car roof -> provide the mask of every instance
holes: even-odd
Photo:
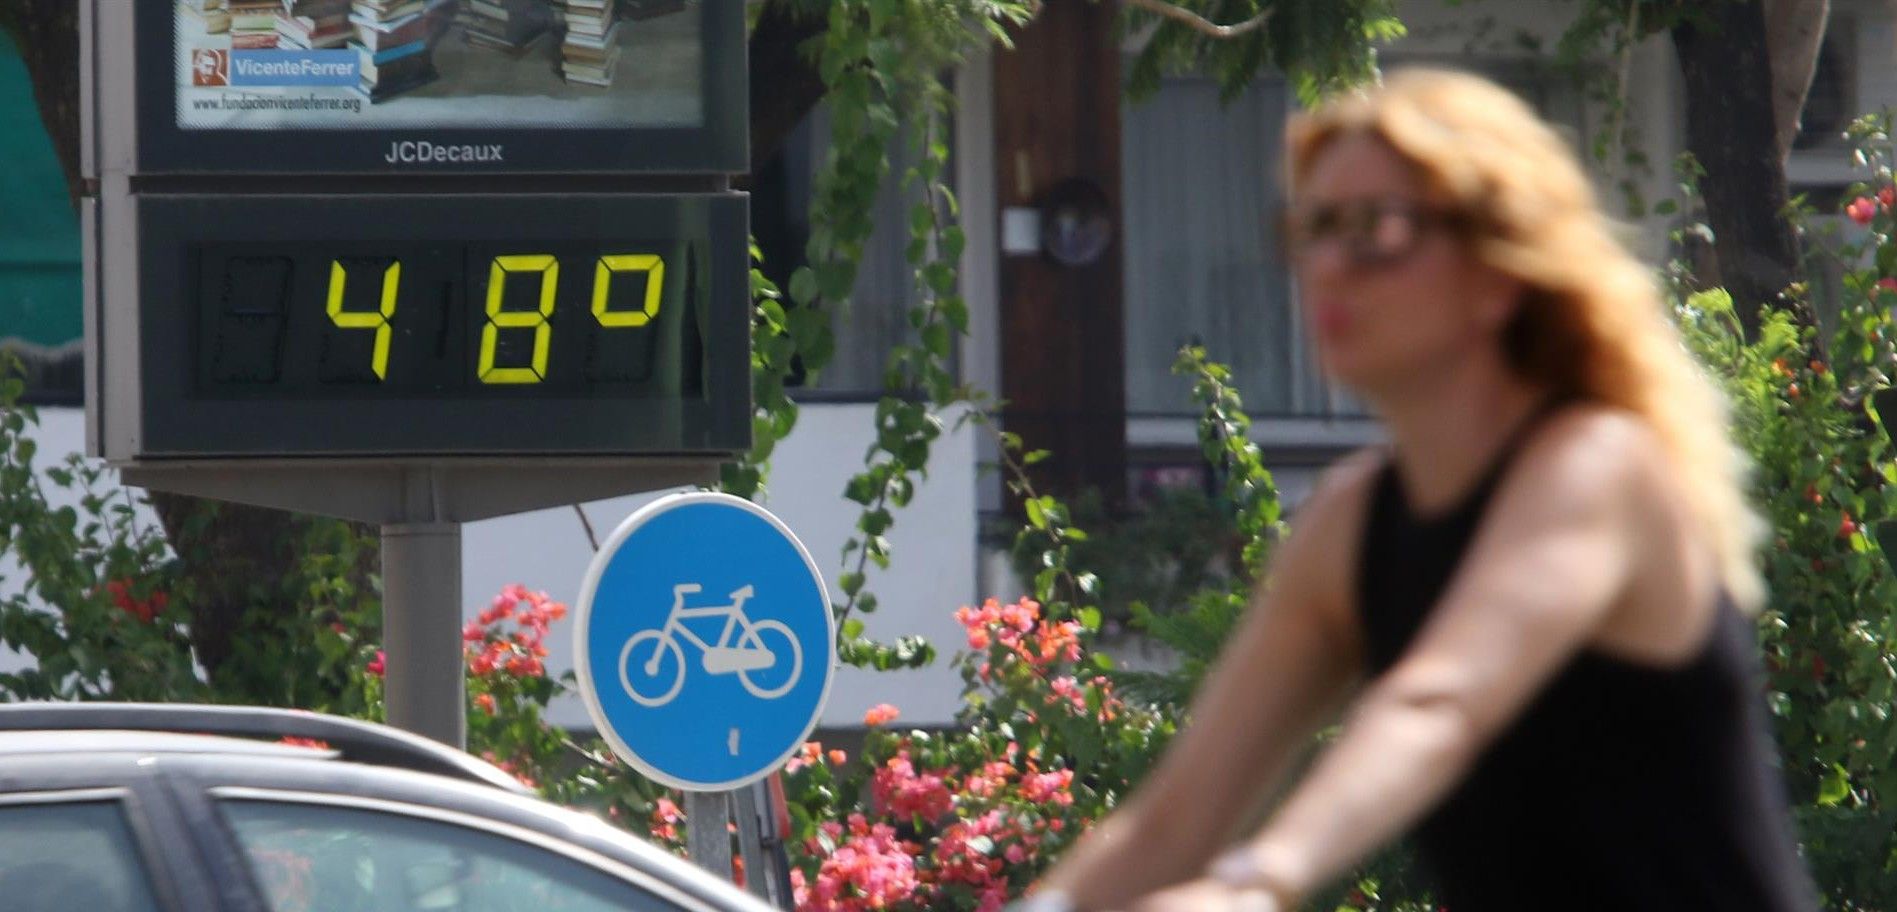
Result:
[[[374,723],[308,711],[267,707],[193,704],[32,702],[0,705],[0,733],[113,730],[153,734],[168,733],[192,736],[221,736],[226,740],[201,742],[189,753],[210,753],[221,743],[236,753],[255,753],[251,748],[229,742],[276,743],[291,739],[319,742],[339,759],[386,767],[413,770],[468,781],[522,795],[532,795],[531,790],[500,768],[456,749],[409,732]]]
[[[0,731],[0,758],[28,755],[123,753],[202,753],[251,756],[276,756],[332,759],[340,756],[338,751],[242,738],[183,733],[118,730],[25,730],[21,731]]]

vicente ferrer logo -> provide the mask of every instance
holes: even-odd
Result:
[[[215,49],[194,49],[191,59],[192,85],[203,87],[221,87],[229,85],[230,68],[228,51]]]

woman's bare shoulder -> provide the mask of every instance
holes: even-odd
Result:
[[[1600,403],[1576,403],[1564,407],[1548,421],[1547,426],[1529,442],[1523,455],[1537,489],[1547,493],[1547,485],[1579,486],[1597,494],[1602,485],[1612,484],[1626,493],[1641,496],[1651,495],[1655,484],[1664,485],[1668,463],[1666,446],[1659,433],[1647,419],[1628,409]]]
[[[1291,520],[1293,532],[1278,563],[1280,573],[1291,572],[1302,578],[1304,588],[1311,594],[1329,596],[1328,602],[1343,598],[1347,593],[1374,482],[1388,459],[1386,451],[1370,447],[1345,456],[1323,471]]]

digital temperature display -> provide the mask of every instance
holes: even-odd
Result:
[[[374,195],[150,195],[141,199],[139,376],[141,457],[728,455],[748,449],[750,421],[748,259],[745,197],[727,193],[654,195],[385,193]]]
[[[200,249],[198,393],[205,396],[340,397],[393,394],[423,396],[537,396],[552,393],[699,393],[699,377],[691,364],[661,373],[667,354],[696,359],[700,348],[696,315],[685,303],[696,297],[696,249],[681,243],[621,242],[552,245],[525,243],[366,245],[344,252],[326,246],[208,245]]]

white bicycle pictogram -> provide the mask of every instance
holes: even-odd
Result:
[[[790,691],[801,677],[802,647],[788,626],[776,620],[751,621],[744,613],[742,605],[756,594],[750,584],[730,593],[731,605],[685,608],[685,597],[703,591],[696,582],[674,585],[674,603],[662,627],[640,631],[627,640],[618,659],[621,685],[636,702],[652,708],[670,703],[682,688],[688,671],[680,638],[688,640],[702,650],[701,666],[707,674],[736,674],[747,691],[761,699],[775,699]],[[781,635],[789,661],[789,674],[781,685],[767,688],[752,678],[753,673],[778,667],[782,655],[765,644],[765,634]],[[715,645],[706,641],[681,622],[687,619],[723,617],[726,621]],[[644,689],[634,684],[635,651],[639,652],[636,663]],[[640,648],[650,646],[649,656]]]

